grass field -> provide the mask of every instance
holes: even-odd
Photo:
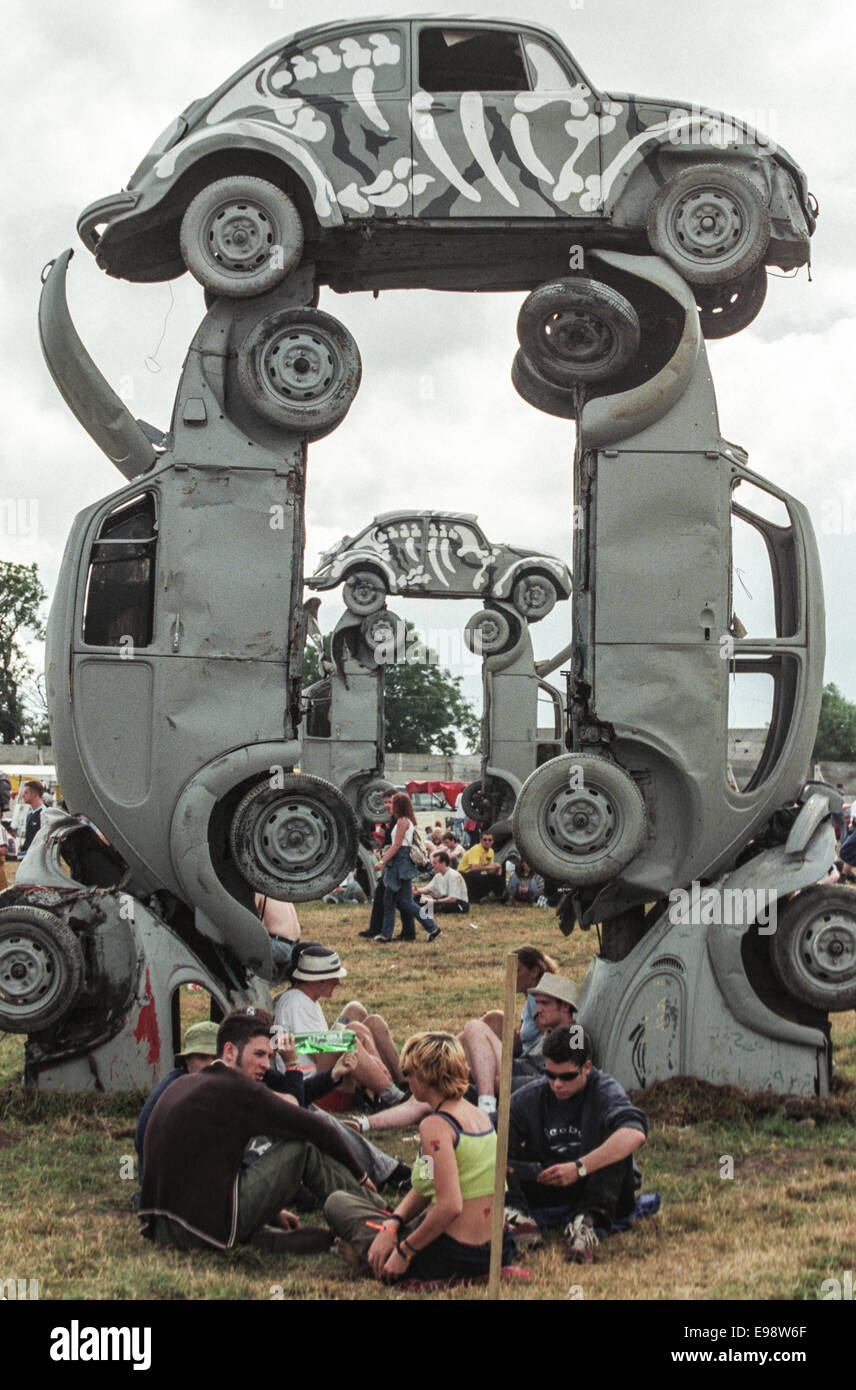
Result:
[[[856,1014],[837,1015],[833,1027],[839,1077],[834,1094],[822,1102],[757,1098],[688,1081],[661,1083],[637,1098],[653,1119],[649,1142],[638,1156],[644,1175],[643,1190],[662,1194],[661,1214],[602,1244],[593,1267],[567,1266],[557,1241],[520,1257],[530,1276],[503,1282],[504,1299],[818,1299],[822,1280],[852,1269],[856,1239]],[[154,1248],[140,1238],[131,1212],[133,1131],[142,1096],[67,1096],[22,1091],[23,1040],[0,1034],[0,1279],[38,1279],[40,1299],[340,1299],[483,1298],[484,1288],[471,1286],[440,1294],[405,1294],[356,1277],[332,1254],[288,1261],[244,1249],[227,1255],[187,1254]],[[474,931],[463,921],[445,927],[440,942],[378,948],[355,935],[365,923],[368,909],[311,904],[301,909],[303,936],[338,948],[350,973],[335,999],[357,998],[386,1016],[399,1042],[418,1027],[457,1028],[489,1007],[501,1007],[505,955],[524,941],[539,945],[558,958],[564,972],[581,981],[596,941],[593,931],[561,938],[550,910],[479,907]],[[402,1131],[379,1137],[382,1146],[412,1162],[416,1134]],[[182,1000],[186,1022],[200,1013],[205,996],[189,991]],[[724,1177],[726,1156],[733,1159],[733,1178]]]

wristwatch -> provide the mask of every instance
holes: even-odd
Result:
[[[587,1171],[582,1160],[574,1160],[578,1171],[578,1177],[583,1178],[587,1176]]]

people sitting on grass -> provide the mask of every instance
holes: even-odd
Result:
[[[544,893],[544,879],[535,873],[527,862],[522,859],[513,869],[508,879],[502,901],[512,906],[520,905],[535,906]]]
[[[459,869],[460,861],[463,857],[465,853],[465,848],[458,840],[452,830],[447,830],[442,837],[442,847],[449,856],[450,863],[453,868]]]
[[[544,975],[558,976],[561,969],[555,960],[535,946],[525,945],[516,950],[517,963],[516,994],[525,996],[520,1027],[514,1030],[513,1044],[515,1057],[521,1058],[535,1050],[536,1056],[543,1036],[536,1021],[537,1005],[534,991]],[[482,1021],[488,1025],[501,1041],[504,1034],[504,1015],[502,1010],[491,1010],[482,1015]]]
[[[592,1066],[590,1038],[578,1024],[566,1024],[548,1033],[543,1042],[544,1077],[518,1090],[511,1098],[508,1156],[510,1179],[507,1219],[515,1231],[523,1235],[545,1226],[564,1226],[566,1259],[589,1263],[598,1244],[597,1229],[606,1230],[633,1212],[641,1177],[631,1155],[647,1141],[648,1117],[631,1103],[625,1091],[612,1077]]]
[[[331,1067],[314,1075],[306,1075],[300,1066],[291,1034],[277,1035],[271,1015],[258,1009],[253,1015],[262,1023],[267,1023],[272,1039],[274,1052],[280,1059],[285,1070],[269,1067],[262,1081],[269,1089],[305,1108],[315,1109],[320,1100],[332,1092],[352,1073],[357,1064],[356,1053],[339,1053]],[[194,1075],[217,1058],[218,1023],[203,1020],[187,1028],[183,1052],[175,1055],[176,1066],[155,1087],[145,1102],[139,1117],[134,1140],[140,1181],[142,1177],[145,1132],[153,1109],[163,1092],[181,1076]],[[327,1116],[378,1188],[390,1184],[397,1187],[409,1174],[409,1167],[397,1157],[386,1154],[334,1116]],[[256,1155],[248,1151],[246,1162]],[[247,1011],[237,1011],[237,1016],[243,1016]]]
[[[466,883],[461,874],[451,867],[449,857],[445,850],[439,850],[432,855],[431,862],[434,873],[430,881],[418,890],[416,896],[420,918],[427,924],[431,919],[431,927],[428,934],[429,942],[440,935],[440,930],[433,921],[435,914],[466,914],[469,909]]]
[[[552,973],[543,973],[534,989],[528,991],[535,1003],[534,1020],[537,1033],[512,1062],[512,1090],[516,1089],[543,1075],[544,1066],[542,1055],[543,1037],[556,1027],[573,1022],[576,1011],[576,987],[572,979]],[[469,1065],[472,1101],[491,1117],[496,1113],[501,1067],[501,1043],[494,1014],[469,1021],[458,1036]],[[412,1096],[402,1103],[371,1115],[364,1115],[352,1121],[362,1133],[386,1131],[419,1123],[428,1111],[423,1103]]]
[[[502,895],[504,887],[504,866],[494,861],[494,835],[488,831],[482,831],[480,841],[467,851],[461,859],[458,868],[466,882],[469,902],[474,903],[491,897],[498,901]]]
[[[358,1000],[352,1000],[343,1007],[332,1025],[328,1025],[319,1001],[332,997],[347,972],[336,952],[317,943],[300,943],[295,949],[286,975],[292,986],[277,998],[274,1016],[275,1024],[280,1031],[291,1033],[318,1033],[347,1029],[357,1036],[357,1066],[342,1088],[352,1092],[356,1083],[374,1096],[381,1107],[396,1105],[404,1099],[403,1094],[396,1082],[401,1080],[398,1053],[386,1021],[378,1014],[370,1014]],[[307,1054],[307,1069],[324,1069],[331,1065],[336,1053]]]
[[[359,883],[356,876],[356,872],[352,870],[343,881],[330,893],[323,896],[322,901],[328,905],[365,904],[367,900],[366,895]]]
[[[305,1247],[293,1239],[300,1221],[287,1207],[304,1185],[320,1203],[335,1191],[373,1190],[367,1172],[339,1132],[326,1118],[288,1103],[261,1084],[269,1069],[271,1056],[270,1015],[262,1012],[230,1014],[217,1029],[217,1060],[193,1074],[176,1078],[156,1101],[144,1133],[142,1189],[139,1210],[145,1236],[178,1249],[223,1248],[252,1243],[264,1249],[328,1248],[329,1232],[316,1232]],[[248,1143],[261,1134],[274,1141],[251,1165],[242,1166]]]
[[[379,1220],[375,1201],[352,1189],[331,1195],[325,1204],[324,1215],[343,1243],[342,1253],[378,1278],[393,1282],[403,1279],[436,1280],[485,1276],[489,1269],[497,1136],[489,1118],[463,1098],[468,1086],[468,1064],[462,1048],[451,1034],[425,1032],[407,1039],[401,1054],[401,1065],[414,1097],[427,1111],[419,1126],[420,1148],[413,1172],[412,1188],[393,1211]],[[513,1237],[507,1232],[503,1238],[502,1263],[511,1264],[515,1251]]]

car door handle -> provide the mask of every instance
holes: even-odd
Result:
[[[431,106],[429,110],[431,114],[438,113],[449,113],[454,112],[457,108],[454,106],[443,103],[432,102]]]

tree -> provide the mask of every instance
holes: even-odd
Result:
[[[848,702],[835,685],[831,683],[824,687],[817,735],[811,760],[848,761],[856,760],[856,706]]]
[[[27,688],[35,672],[20,641],[23,635],[29,633],[32,639],[39,640],[44,638],[44,626],[38,609],[48,596],[40,581],[36,563],[29,566],[0,561],[0,691],[0,741],[7,743],[23,743],[27,736],[29,713],[26,706]]]
[[[459,735],[468,750],[476,746],[480,736],[480,723],[472,707],[462,694],[462,678],[453,676],[440,665],[436,653],[411,639],[416,630],[408,622],[405,661],[386,667],[384,709],[386,750],[392,752],[453,754],[457,749]]]
[[[461,691],[462,680],[440,666],[437,654],[423,645],[413,624],[407,621],[402,660],[386,665],[384,691],[385,744],[387,752],[431,753],[452,754],[457,750],[458,736],[468,749],[477,746],[480,735],[480,721]],[[323,677],[317,646],[308,643],[304,653],[303,678],[304,688]],[[328,633],[324,638],[324,655],[329,659],[331,638]]]

